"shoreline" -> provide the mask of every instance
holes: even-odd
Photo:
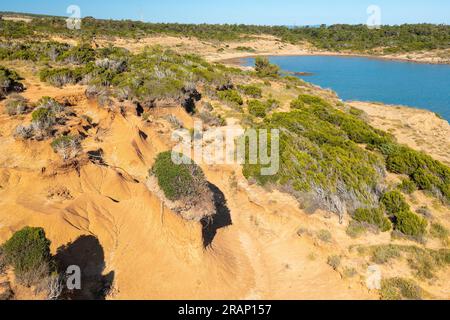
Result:
[[[424,59],[418,59],[402,57],[391,56],[387,55],[381,56],[367,54],[347,53],[334,52],[322,51],[310,51],[306,52],[304,51],[285,53],[287,52],[273,51],[275,52],[254,53],[242,54],[237,54],[233,57],[223,57],[211,60],[215,62],[233,65],[237,65],[242,66],[241,62],[243,59],[260,57],[281,56],[287,56],[285,57],[294,56],[321,56],[344,57],[365,58],[370,59],[390,61],[405,62],[421,64],[442,65],[450,65],[450,60],[442,61],[431,61]]]

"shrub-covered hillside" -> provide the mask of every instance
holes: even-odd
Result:
[[[417,188],[428,191],[447,204],[450,200],[449,188],[450,184],[450,168],[426,155],[396,143],[394,137],[373,128],[360,118],[355,110],[346,111],[318,97],[307,95],[301,95],[291,103],[292,112],[286,113],[275,113],[265,118],[262,127],[281,128],[281,169],[276,176],[260,176],[261,165],[244,165],[244,175],[249,178],[254,178],[262,184],[271,183],[280,186],[297,197],[303,205],[312,209],[323,208],[341,214],[348,211],[352,213],[361,208],[376,208],[380,206],[380,199],[386,190],[384,179],[386,170],[393,173],[408,175]],[[397,221],[415,219],[410,213],[409,208],[388,212]],[[386,223],[373,215],[378,215],[378,211],[370,211],[371,217],[362,219],[386,230]],[[418,232],[399,226],[407,234],[423,233],[423,227],[418,226]],[[423,224],[418,219],[414,224]],[[359,212],[360,216],[365,213]]]

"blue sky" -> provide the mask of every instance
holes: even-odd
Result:
[[[99,18],[142,20],[152,22],[207,23],[233,23],[283,25],[306,25],[344,23],[366,23],[368,18],[367,9],[369,5],[378,5],[381,10],[381,24],[417,23],[422,22],[450,24],[450,0],[298,0],[38,0],[18,0],[8,1],[2,0],[0,4],[0,11],[13,11],[67,16],[66,10],[69,5],[78,5],[81,10],[81,17],[92,16]]]

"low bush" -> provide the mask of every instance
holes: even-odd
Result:
[[[329,243],[330,242],[332,242],[332,235],[330,231],[324,229],[317,231],[317,236],[321,241]]]
[[[13,133],[13,136],[17,139],[27,140],[32,138],[34,134],[34,130],[32,125],[28,126],[20,125],[16,127]]]
[[[332,255],[334,256],[329,256],[327,260],[327,264],[333,268],[335,270],[336,270],[340,267],[341,263],[341,257],[337,255]]]
[[[399,231],[408,236],[416,238],[420,238],[424,236],[426,232],[427,226],[428,224],[426,220],[420,217],[412,212],[408,209],[409,210],[398,211],[400,212],[395,213],[395,218],[396,220],[395,225],[395,229]]]
[[[262,96],[262,89],[255,85],[239,85],[238,88],[239,91],[243,94],[250,97],[255,98],[261,98]]]
[[[43,96],[36,104],[37,108],[43,108],[47,109],[56,114],[58,114],[64,111],[65,110],[65,106],[54,99],[50,97],[47,96]]]
[[[398,186],[399,190],[407,194],[411,194],[418,189],[415,183],[409,179],[403,179],[401,183]]]
[[[185,220],[202,221],[210,222],[211,217],[216,214],[216,209],[213,194],[201,168],[184,155],[178,154],[176,164],[172,159],[172,152],[168,151],[158,155],[154,165],[148,174],[155,177],[160,188],[167,199],[171,201],[169,205],[173,211],[179,213]],[[177,164],[179,159],[181,164]]]
[[[379,208],[360,208],[355,211],[353,215],[353,219],[361,223],[367,223],[378,227],[382,232],[386,232],[390,230],[392,226],[389,220],[384,214],[383,210]]]
[[[385,208],[387,213],[391,216],[395,216],[397,212],[409,210],[410,208],[406,201],[404,197],[399,191],[395,190],[393,191],[387,192],[382,196],[381,201]]]
[[[242,98],[237,91],[233,89],[228,89],[230,90],[219,91],[217,94],[220,100],[224,101],[225,102],[237,105],[243,105],[244,102]]]
[[[330,105],[328,102],[323,99],[319,97],[305,94],[300,94],[299,97],[291,102],[291,108],[294,109],[301,109],[305,107],[305,106],[316,107],[321,107],[325,106],[326,107]]]
[[[0,65],[0,99],[4,98],[8,93],[13,92],[21,92],[25,89],[24,88],[23,84],[18,81],[22,79],[18,73],[5,67]]]
[[[239,46],[234,49],[238,51],[249,52],[256,52],[256,50],[254,48],[246,46]]]
[[[393,259],[400,258],[406,259],[410,268],[415,271],[418,277],[424,279],[431,279],[435,277],[438,270],[447,267],[450,263],[450,250],[446,249],[435,250],[414,246],[403,246],[390,244],[388,245],[383,245],[370,247],[366,252],[370,254],[372,262],[380,264],[387,263]]]
[[[6,111],[8,115],[12,116],[24,114],[29,110],[28,100],[22,96],[18,95],[14,95],[9,97],[5,104]]]
[[[77,75],[75,71],[69,68],[65,68],[55,69],[47,68],[40,71],[39,75],[41,81],[50,83],[52,85],[58,87],[62,87],[68,84],[76,84],[82,79],[80,75]]]
[[[250,100],[247,102],[248,108],[248,110],[250,114],[257,117],[264,118],[266,115],[267,106],[262,102],[258,100]]]
[[[6,259],[7,264],[13,266],[16,276],[27,285],[32,285],[34,280],[38,280],[42,277],[47,276],[51,269],[52,257],[50,253],[50,242],[46,237],[44,230],[41,228],[36,228],[26,227],[15,233],[7,242],[2,245],[3,253]],[[27,281],[31,279],[33,279],[33,281]]]
[[[82,150],[81,144],[79,138],[68,135],[64,135],[55,139],[51,144],[53,150],[61,156],[64,161],[76,158],[80,154]]]
[[[277,65],[271,64],[268,58],[264,57],[257,57],[255,60],[255,70],[258,76],[263,77],[278,77],[279,75],[280,69]]]
[[[314,106],[289,112],[277,112],[266,118],[261,126],[268,129],[280,129],[280,169],[275,176],[261,176],[261,165],[244,164],[243,174],[247,178],[254,177],[259,184],[276,183],[284,190],[297,197],[306,209],[313,211],[319,208],[341,214],[353,211],[363,206],[372,207],[378,206],[382,180],[384,176],[384,160],[381,156],[360,147],[357,143],[352,141],[346,131],[339,126],[334,121],[341,111],[335,110],[331,106],[322,111]]]
[[[80,45],[82,46],[77,46],[73,47],[66,51],[62,54],[58,56],[57,60],[72,64],[84,64],[95,60],[95,50],[86,45]]]
[[[56,121],[56,117],[54,112],[49,108],[43,107],[41,107],[32,112],[32,123],[33,129],[40,131],[43,133],[45,133],[54,125]]]
[[[395,190],[386,193],[382,196],[381,201],[385,208],[387,213],[394,219],[394,225],[396,230],[406,235],[417,239],[422,237],[425,235],[427,226],[427,221],[411,211],[410,208],[402,194],[399,191]]]
[[[165,195],[169,200],[174,201],[180,200],[183,198],[189,198],[198,196],[199,187],[203,186],[207,183],[203,172],[200,167],[193,163],[189,164],[181,163],[183,164],[175,164],[172,158],[172,152],[165,152],[159,154],[156,159],[154,166],[151,170],[151,174],[154,174],[158,180],[158,183]],[[184,162],[192,162],[183,156]]]
[[[429,155],[416,151],[404,146],[398,146],[390,144],[385,144],[380,146],[380,150],[386,155],[386,166],[389,171],[395,173],[408,175],[420,190],[425,190],[432,193],[446,202],[450,202],[450,168],[429,156]]]

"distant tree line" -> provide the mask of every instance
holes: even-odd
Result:
[[[350,50],[355,51],[368,51],[379,48],[383,49],[385,53],[405,52],[423,50],[450,48],[450,25],[422,24],[408,24],[393,26],[383,26],[378,29],[370,29],[365,25],[338,25],[311,27],[263,26],[254,25],[204,24],[151,23],[128,20],[103,20],[87,17],[82,19],[82,28],[78,30],[67,29],[65,18],[59,17],[37,16],[29,16],[33,18],[31,22],[0,20],[0,31],[3,37],[8,39],[34,37],[38,35],[58,34],[69,37],[80,37],[86,39],[91,39],[97,36],[106,37],[110,36],[132,38],[138,39],[146,36],[157,35],[190,36],[205,40],[229,41],[249,38],[264,34],[276,36],[283,41],[296,44],[307,41],[319,48],[336,51]]]

